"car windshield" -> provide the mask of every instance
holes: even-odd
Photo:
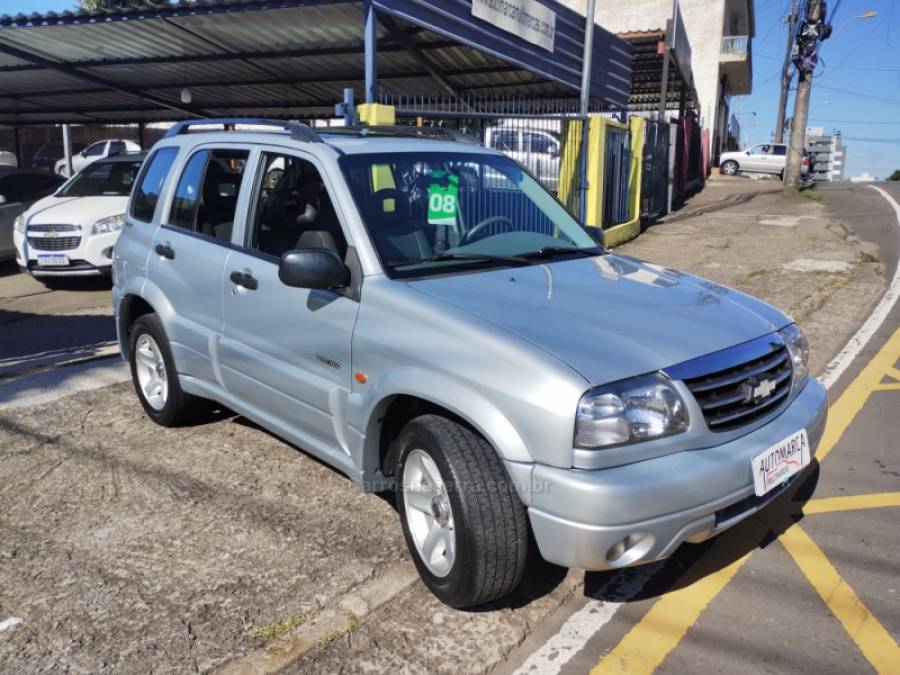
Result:
[[[134,161],[96,162],[86,167],[71,180],[60,192],[58,196],[75,197],[104,196],[129,196],[133,183],[143,161],[139,159]]]
[[[404,153],[345,155],[339,162],[385,269],[391,277],[411,277],[468,270],[476,267],[524,265],[557,257],[563,258],[602,253],[595,240],[550,193],[516,163],[505,156],[495,154],[443,152],[439,153]]]

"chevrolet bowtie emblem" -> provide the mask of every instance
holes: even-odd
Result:
[[[766,379],[758,382],[755,378],[751,378],[743,384],[745,402],[749,402],[758,401],[769,397],[776,388],[777,384],[774,380]]]

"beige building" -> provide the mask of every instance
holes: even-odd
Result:
[[[750,94],[752,87],[752,55],[751,46],[755,31],[753,0],[629,0],[625,2],[612,2],[597,0],[596,5],[596,22],[609,31],[619,34],[631,34],[643,31],[665,30],[668,21],[674,17],[677,3],[690,46],[690,66],[698,99],[697,104],[701,125],[709,134],[709,157],[715,162],[725,141],[731,112],[730,106],[733,96]],[[586,0],[561,0],[562,3],[584,14],[586,10]]]

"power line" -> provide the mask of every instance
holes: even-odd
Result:
[[[856,91],[835,87],[820,83],[817,87],[824,89],[853,96],[857,98],[887,105],[895,105],[900,106],[900,99],[878,96]]]
[[[823,122],[837,124],[853,124],[876,125],[900,125],[900,121],[883,121],[861,120],[843,120],[813,117],[809,118],[818,122]]]
[[[857,137],[842,135],[842,139],[858,142],[877,143],[895,143],[900,144],[900,138],[887,138],[865,137]]]

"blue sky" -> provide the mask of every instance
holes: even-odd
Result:
[[[833,21],[836,33],[822,48],[821,61],[814,84],[810,110],[810,126],[824,126],[828,132],[838,128],[843,132],[848,149],[847,177],[867,171],[877,176],[885,176],[895,169],[900,169],[900,0],[841,0]],[[754,91],[752,95],[735,99],[733,107],[740,115],[744,138],[754,142],[770,140],[773,134],[780,83],[780,66],[784,51],[786,28],[781,19],[789,12],[790,0],[756,0],[756,38],[753,45]],[[74,0],[0,0],[0,13],[60,11],[74,7]],[[851,18],[868,11],[878,12],[877,18],[855,20]],[[828,0],[830,13],[840,0]],[[788,115],[793,114],[792,98],[788,106]]]
[[[842,0],[833,21],[835,33],[824,43],[820,53],[820,62],[813,85],[810,109],[810,126],[824,126],[827,133],[837,128],[842,131],[847,147],[847,177],[867,171],[882,178],[900,167],[900,0]],[[780,70],[784,52],[787,30],[781,19],[789,13],[790,0],[756,0],[756,38],[753,44],[753,94],[736,99],[733,108],[744,113],[738,118],[744,130],[743,136],[754,142],[772,140],[780,86]],[[852,19],[867,11],[877,11],[878,17],[867,19]],[[793,94],[788,104],[788,116],[793,114]],[[831,13],[838,0],[829,0],[827,4]]]

